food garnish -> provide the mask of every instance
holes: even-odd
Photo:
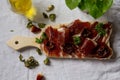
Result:
[[[44,61],[44,62],[45,65],[49,65],[50,63],[49,57],[48,59],[47,57]]]
[[[49,12],[53,10],[55,8],[54,5],[50,5],[50,7],[49,5],[46,11]]]
[[[43,16],[44,18],[48,18],[48,15],[44,12],[43,11]]]
[[[32,69],[38,66],[39,66],[39,64],[37,60],[35,60],[33,56],[31,56],[26,60],[25,60],[24,64],[26,65],[24,66],[30,69]]]
[[[41,43],[45,40],[44,39],[48,38],[47,37],[45,33],[42,34],[40,39],[38,38],[37,37],[35,42],[40,44]]]
[[[47,38],[47,36],[45,32],[43,32],[41,36],[41,37],[43,40]]]
[[[101,17],[105,12],[107,12],[108,9],[112,6],[113,2],[113,0],[65,0],[66,4],[69,8],[70,10],[71,8],[71,10],[76,8],[77,7],[82,10],[85,11],[91,15],[92,17],[97,18]]]
[[[43,28],[47,25],[45,23],[38,23],[39,28]]]
[[[100,36],[104,36],[106,33],[105,28],[104,30],[103,25],[104,24],[101,23],[97,24],[95,28]]]
[[[40,56],[41,54],[42,56],[42,53],[40,49],[38,48],[36,50]]]
[[[35,33],[39,33],[41,30],[41,29],[35,26],[32,21],[29,20],[29,21],[27,25],[27,29],[28,27],[31,31],[31,32]]]
[[[39,64],[37,60],[35,60],[33,56],[30,56],[27,60],[23,59],[23,57],[20,53],[19,58],[19,59],[22,63],[23,61],[25,66],[26,67],[30,69],[32,69],[38,66],[39,66]]]
[[[81,43],[81,40],[79,36],[74,36],[73,39],[75,45],[77,45]]]
[[[71,10],[77,7],[78,7],[78,6],[81,1],[82,0],[65,0],[66,4]]]
[[[19,59],[21,62],[25,62],[25,58],[24,60],[23,57],[20,53],[19,58]]]
[[[51,14],[50,13],[49,18],[51,21],[55,21],[56,17],[56,14]]]
[[[27,28],[31,28],[33,24],[32,25],[32,21],[29,21],[27,25]]]
[[[39,44],[43,42],[43,39],[36,38],[36,41],[35,42]]]

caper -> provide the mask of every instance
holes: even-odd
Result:
[[[32,21],[29,21],[27,25],[27,28],[31,28],[33,24],[32,25]]]
[[[50,63],[49,57],[48,59],[47,57],[44,61],[44,62],[45,65],[49,65]]]
[[[49,5],[46,11],[49,12],[53,10],[55,8],[54,5],[50,5],[50,7]]]
[[[22,58],[24,57],[20,54],[19,58],[21,62],[24,62],[26,60]]]
[[[40,49],[38,48],[36,50],[40,56],[41,54],[42,56],[42,53]]]
[[[49,18],[51,21],[55,21],[56,17],[56,14],[51,14],[50,13]]]
[[[43,16],[44,18],[48,18],[48,15],[47,14],[43,12]]]
[[[43,28],[47,25],[45,23],[38,23],[39,28]]]

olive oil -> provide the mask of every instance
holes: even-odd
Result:
[[[22,14],[27,17],[27,18],[32,20],[33,18],[36,14],[36,9],[33,7],[32,2],[31,0],[9,0],[10,3],[13,11],[19,14]]]

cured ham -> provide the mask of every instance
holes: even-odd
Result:
[[[113,53],[111,47],[107,44],[109,44],[109,40],[112,30],[111,23],[104,23],[102,27],[98,27],[98,30],[96,30],[96,26],[100,23],[98,22],[91,23],[89,22],[83,22],[79,20],[75,20],[75,21],[67,25],[62,25],[58,28],[55,28],[51,26],[47,26],[46,30],[45,28],[45,33],[47,36],[47,37],[44,41],[41,46],[42,50],[45,52],[48,57],[59,58],[77,58],[82,59],[82,58],[99,59],[110,59]],[[76,37],[77,44],[75,44],[73,37]],[[100,32],[99,28],[103,30],[105,32]],[[103,33],[105,34],[103,35],[102,33]],[[100,35],[101,33],[102,35]]]

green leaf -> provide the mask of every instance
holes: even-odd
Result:
[[[100,23],[98,24],[97,24],[95,28],[98,33],[100,36],[104,36],[106,33],[105,29],[103,28],[104,24]]]
[[[77,7],[81,1],[82,0],[65,0],[66,4],[71,10]]]
[[[44,31],[41,36],[44,41],[47,37],[46,33]]]
[[[35,42],[39,44],[43,42],[43,39],[39,39],[37,37]]]
[[[81,40],[79,36],[74,36],[73,39],[75,45],[79,45],[81,42]]]
[[[82,10],[86,10],[89,14],[95,18],[99,18],[100,17],[112,6],[113,2],[113,0],[81,0],[81,2],[80,2],[78,7]]]

